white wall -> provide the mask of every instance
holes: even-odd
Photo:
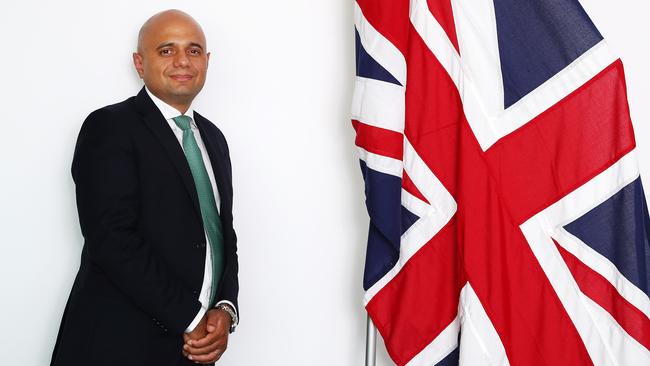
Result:
[[[229,140],[233,162],[235,193],[235,221],[240,243],[241,322],[221,365],[359,365],[363,363],[365,314],[362,307],[361,281],[367,226],[361,181],[349,118],[349,110],[354,62],[352,0],[200,1],[124,1],[98,2],[63,0],[53,2],[28,0],[20,2],[3,2],[0,17],[2,85],[0,89],[0,157],[0,364],[31,366],[48,364],[61,315],[78,265],[82,239],[78,226],[73,183],[69,172],[74,144],[81,122],[90,111],[137,93],[141,85],[130,62],[138,27],[148,16],[162,9],[178,7],[192,14],[203,25],[212,54],[207,84],[197,101],[197,109],[220,126]],[[631,106],[641,153],[642,177],[650,175],[650,102],[650,73],[646,61],[650,52],[643,39],[648,36],[647,7],[642,1],[622,0],[617,3],[583,0],[584,5],[626,64]],[[380,342],[378,365],[391,365]]]

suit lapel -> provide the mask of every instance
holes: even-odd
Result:
[[[145,124],[157,138],[173,163],[182,180],[192,202],[198,217],[202,218],[196,188],[187,160],[179,143],[176,137],[161,113],[148,95],[143,87],[136,97],[136,106],[138,111],[141,115]]]

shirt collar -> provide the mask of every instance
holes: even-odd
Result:
[[[170,120],[174,117],[181,115],[180,111],[168,104],[163,101],[157,97],[145,86],[145,89],[149,96],[160,111],[166,120]],[[192,124],[195,124],[194,119],[194,112],[193,107],[191,104],[190,106],[184,115],[192,118]]]

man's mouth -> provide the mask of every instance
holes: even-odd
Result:
[[[180,75],[171,75],[170,77],[175,80],[178,81],[187,81],[193,78],[193,76],[191,75],[187,75],[184,74]]]

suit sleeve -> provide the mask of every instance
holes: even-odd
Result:
[[[110,281],[143,310],[171,331],[181,334],[202,306],[190,289],[185,286],[152,251],[151,244],[139,233],[140,198],[137,163],[135,159],[132,143],[124,126],[106,108],[94,112],[84,121],[76,144],[72,166],[72,175],[76,185],[77,205],[81,229],[90,259],[105,272]]]
[[[223,284],[217,296],[217,303],[222,302],[228,302],[232,304],[239,317],[238,296],[239,289],[238,280],[238,257],[236,251],[236,236],[233,229],[232,231],[234,250],[228,254],[228,264],[225,268],[223,274]]]
[[[230,205],[227,218],[228,222],[223,227],[228,229],[228,239],[230,247],[227,253],[227,264],[224,270],[222,284],[217,295],[217,303],[226,301],[234,305],[239,318],[240,316],[238,302],[239,283],[238,282],[238,270],[237,237],[233,226],[232,209]],[[228,146],[225,138],[219,129],[214,127],[220,140],[225,148],[225,157],[228,181],[230,192],[233,192],[232,181],[232,172],[231,163]]]

